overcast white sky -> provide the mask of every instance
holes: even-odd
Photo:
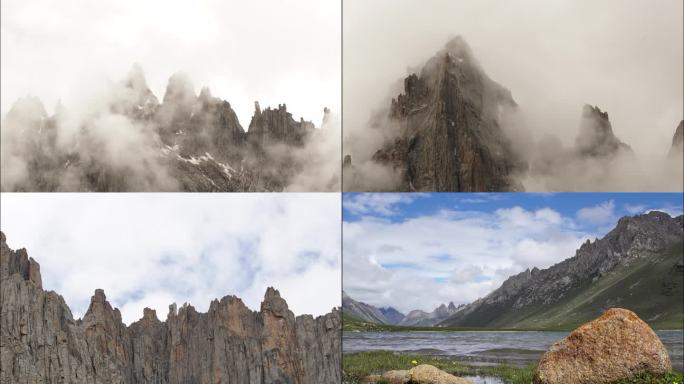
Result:
[[[514,98],[528,114],[532,130],[555,133],[567,143],[572,143],[577,133],[582,105],[588,102],[608,111],[616,135],[640,154],[663,154],[667,152],[676,127],[682,118],[683,92],[683,2],[679,0],[644,1],[640,0],[511,0],[346,0],[344,4],[344,64],[344,112],[345,132],[364,128],[371,110],[387,105],[387,97],[397,95],[389,90],[408,74],[408,68],[420,66],[443,46],[450,36],[462,34],[490,77],[511,90]]]
[[[200,311],[206,311],[211,300],[231,294],[241,297],[248,307],[258,310],[266,288],[272,286],[279,290],[295,314],[321,315],[340,305],[341,266],[340,253],[340,194],[123,194],[21,194],[2,193],[1,228],[11,249],[24,248],[40,264],[44,288],[61,293],[77,318],[83,315],[96,288],[103,288],[109,301],[121,310],[124,322],[129,323],[142,317],[144,307],[155,308],[161,321],[166,319],[169,304],[189,302]]]
[[[88,97],[105,81],[122,79],[136,61],[142,66],[152,90],[161,101],[169,77],[178,70],[187,73],[193,81],[197,93],[202,85],[209,85],[213,94],[229,101],[246,129],[254,109],[254,100],[260,101],[262,107],[286,103],[296,120],[301,116],[320,126],[324,107],[340,111],[340,2],[336,0],[261,0],[239,1],[204,0],[197,1],[167,0],[100,0],[96,2],[85,0],[3,0],[1,4],[1,109],[3,117],[15,100],[28,94],[41,97],[50,113],[60,98],[67,107]]]

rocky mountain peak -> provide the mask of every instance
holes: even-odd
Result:
[[[163,103],[178,104],[184,105],[191,104],[196,100],[193,83],[187,75],[183,73],[175,73],[169,78],[163,99]]]
[[[631,152],[631,148],[616,137],[612,129],[608,114],[596,106],[587,105],[583,107],[579,133],[576,139],[576,148],[580,154],[595,157],[611,157],[617,155],[620,151]]]
[[[462,38],[458,37],[448,42],[443,49],[425,63],[419,72],[408,75],[404,80],[404,92],[393,99],[390,106],[389,116],[393,123],[386,129],[399,129],[400,133],[394,141],[385,143],[373,156],[373,161],[391,166],[402,174],[403,183],[399,190],[436,191],[464,191],[521,190],[522,186],[513,178],[513,174],[526,167],[520,158],[513,151],[512,145],[499,124],[504,113],[517,106],[509,91],[488,77],[477,62],[468,46]]]
[[[43,103],[38,97],[32,96],[26,96],[15,101],[8,112],[5,120],[2,124],[7,123],[8,127],[7,129],[28,131],[33,132],[38,132],[45,126],[45,122],[48,117],[46,110]]]
[[[263,147],[274,144],[283,143],[298,145],[302,145],[306,139],[315,129],[314,123],[308,121],[304,121],[301,117],[298,122],[293,119],[292,114],[288,112],[286,104],[279,104],[277,108],[266,107],[263,111],[257,101],[255,103],[255,112],[251,119],[247,134],[250,142]]]
[[[211,91],[209,87],[205,86],[203,87],[202,87],[198,97],[198,101],[201,103],[205,104],[211,102],[214,98],[211,93]]]
[[[148,90],[149,88],[142,68],[139,64],[135,63],[129,71],[127,76],[125,80],[125,85],[129,88],[136,90]]]
[[[472,52],[470,46],[462,36],[458,35],[449,40],[445,45],[443,51],[450,56],[457,58],[470,59],[472,56]]]
[[[147,307],[145,307],[143,311],[143,316],[142,320],[149,322],[153,321],[154,322],[159,321],[157,317],[156,312],[155,310]]]
[[[279,291],[272,287],[268,287],[265,293],[264,298],[261,304],[261,311],[266,313],[270,313],[278,317],[283,317],[293,316],[292,312],[290,312],[287,303],[280,295]]]
[[[11,250],[7,244],[5,234],[0,231],[0,278],[4,280],[16,274],[20,276],[22,280],[30,283],[38,288],[42,288],[42,279],[40,270],[40,266],[33,258],[29,257],[26,249],[22,248],[15,251]]]

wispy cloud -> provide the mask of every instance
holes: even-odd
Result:
[[[161,319],[165,318],[169,304],[189,302],[199,310],[206,310],[211,300],[230,294],[239,295],[252,309],[258,309],[267,285],[278,288],[295,313],[323,314],[339,304],[340,270],[340,195],[333,194],[6,194],[2,195],[2,230],[6,233],[9,245],[14,248],[24,247],[40,263],[45,287],[63,295],[77,317],[84,313],[94,289],[103,288],[109,300],[121,309],[124,321],[131,322],[141,317],[144,306],[155,308]]]
[[[345,195],[344,202],[344,208],[351,213],[357,215],[369,215],[392,216],[398,212],[396,206],[404,204],[409,204],[417,199],[428,195],[417,193],[366,193],[362,194],[351,194]]]
[[[616,216],[615,211],[615,204],[613,200],[610,200],[603,203],[596,205],[579,209],[577,213],[577,220],[587,222],[593,224],[606,224],[615,221]]]

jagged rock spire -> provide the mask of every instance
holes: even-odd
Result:
[[[580,128],[576,141],[576,148],[581,154],[596,157],[614,156],[621,151],[631,152],[631,148],[616,137],[613,131],[609,118],[608,113],[603,111],[597,106],[592,106],[587,104],[583,107]]]
[[[187,75],[179,72],[174,74],[169,78],[163,100],[163,103],[175,103],[186,104],[194,102],[195,96],[194,85]]]

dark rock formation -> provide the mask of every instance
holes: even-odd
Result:
[[[312,123],[302,119],[298,122],[293,119],[292,114],[288,112],[285,104],[279,105],[277,109],[268,108],[262,111],[257,101],[255,103],[255,111],[249,126],[248,140],[260,146],[265,146],[283,143],[296,144],[301,145],[307,137],[315,128]]]
[[[619,308],[615,308],[607,311],[600,317],[578,328],[565,338],[553,344],[548,352],[543,355],[535,372],[534,384],[587,383],[601,384],[633,379],[643,374],[662,375],[670,371],[672,367],[668,352],[654,331],[632,311]]]
[[[389,116],[391,128],[401,130],[394,141],[387,144],[373,155],[373,160],[401,170],[403,175],[403,183],[396,189],[408,191],[519,191],[523,187],[513,178],[514,174],[525,169],[525,165],[513,151],[511,144],[500,127],[500,119],[504,113],[517,107],[509,91],[490,79],[481,68],[464,39],[457,37],[447,43],[444,49],[426,63],[419,74],[413,74],[404,79],[404,93],[392,100]]]
[[[588,240],[577,250],[575,256],[542,270],[534,268],[510,277],[497,289],[485,297],[467,305],[441,324],[453,326],[496,326],[509,327],[521,324],[529,326],[541,324],[548,326],[552,313],[560,319],[553,326],[566,326],[593,314],[604,307],[612,307],[617,302],[628,299],[616,295],[632,296],[642,306],[654,305],[651,309],[665,310],[675,318],[681,315],[681,303],[676,304],[682,296],[680,284],[678,294],[671,299],[656,299],[648,283],[658,288],[663,284],[681,279],[681,275],[657,276],[658,269],[648,269],[655,265],[665,271],[671,271],[675,260],[681,261],[684,216],[673,218],[662,212],[653,211],[642,215],[621,218],[614,229],[602,238],[592,242]],[[589,299],[584,294],[605,278],[610,278],[611,284],[619,292],[611,292],[608,288],[600,294],[591,294]],[[620,284],[620,276],[629,277],[624,290]],[[638,299],[648,294],[648,303]],[[646,269],[633,269],[643,264]],[[573,297],[585,300],[570,301]],[[641,280],[637,286],[633,280]],[[638,291],[629,291],[637,287]],[[560,303],[566,303],[559,308]]]
[[[671,147],[669,151],[669,156],[673,156],[680,155],[684,152],[684,120],[682,120],[677,127],[674,135],[673,135]]]
[[[631,153],[631,148],[618,139],[613,132],[611,124],[607,112],[603,112],[597,107],[593,107],[586,104],[583,108],[580,130],[576,139],[576,149],[581,155],[593,157],[612,157],[623,151]]]
[[[338,310],[317,318],[307,315],[295,317],[277,291],[272,288],[267,290],[259,312],[249,310],[238,297],[230,296],[212,302],[207,313],[199,313],[188,303],[179,308],[172,304],[165,322],[160,321],[153,310],[145,309],[142,319],[127,326],[122,323],[120,312],[109,304],[102,290],[96,290],[87,312],[81,320],[75,320],[62,297],[42,289],[38,264],[28,257],[25,250],[13,251],[8,247],[3,233],[0,244],[1,314],[0,355],[0,383],[161,383],[334,383],[340,380],[341,370],[340,315]]]
[[[194,86],[187,76],[175,73],[170,78],[161,104],[148,86],[141,68],[135,65],[126,78],[114,86],[104,111],[96,111],[79,123],[78,129],[61,129],[62,125],[74,124],[63,119],[64,109],[52,116],[48,116],[38,98],[28,98],[17,101],[3,121],[3,166],[2,191],[278,191],[283,190],[311,159],[292,154],[307,145],[319,132],[310,121],[294,120],[284,104],[275,109],[267,108],[262,112],[258,105],[247,132],[241,125],[229,102],[214,97],[206,86],[196,95]],[[323,122],[330,120],[330,111],[325,108]],[[62,135],[57,142],[58,131]]]
[[[392,307],[382,307],[378,308],[385,318],[386,324],[395,325],[402,321],[405,315]]]

